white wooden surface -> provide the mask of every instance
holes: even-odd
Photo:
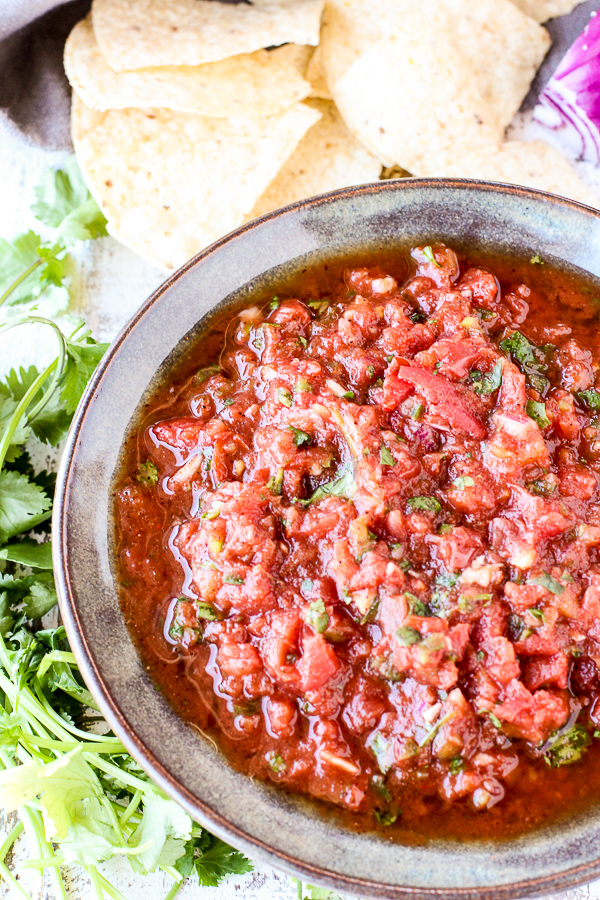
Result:
[[[165,278],[162,273],[110,238],[106,238],[84,247],[77,255],[77,270],[74,275],[75,298],[72,312],[84,314],[97,339],[111,340],[149,294]],[[28,211],[34,199],[33,190],[45,168],[61,164],[64,154],[49,153],[3,138],[0,144],[0,181],[2,197],[0,208],[0,236],[9,238],[19,231],[40,227]],[[255,874],[230,879],[218,888],[200,888],[190,880],[178,895],[183,900],[200,897],[210,900],[232,900],[243,895],[246,900],[294,900],[297,888],[289,877],[264,866],[256,866]],[[39,364],[55,350],[47,329],[31,327],[0,337],[0,374],[15,365]],[[122,859],[109,861],[101,867],[104,874],[131,900],[161,900],[173,882],[159,873],[146,878],[134,876],[127,862]],[[20,840],[11,863],[21,882],[35,900],[52,899],[52,892],[47,879],[43,882],[31,871],[19,869],[19,862],[27,858],[28,849],[25,840]],[[75,900],[87,900],[92,894],[85,872],[74,870],[67,874],[70,894]],[[564,893],[561,897],[570,900],[600,900],[600,881],[591,885]],[[517,120],[512,129],[513,138],[537,138],[536,128],[527,117]],[[583,178],[595,187],[600,199],[600,180],[598,172],[585,165],[579,167]],[[0,881],[0,897],[8,894],[6,886]],[[7,829],[0,811],[0,834]],[[49,458],[48,464],[55,465],[55,459]]]

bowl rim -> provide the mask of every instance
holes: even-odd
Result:
[[[554,874],[488,887],[456,887],[448,888],[403,886],[336,872],[304,861],[277,849],[233,824],[189,791],[155,756],[129,725],[98,668],[84,628],[81,623],[69,576],[66,522],[67,518],[66,501],[79,438],[89,408],[107,369],[132,329],[182,276],[230,242],[270,220],[283,217],[295,210],[321,206],[344,197],[408,190],[419,187],[465,189],[542,200],[589,214],[600,221],[600,211],[583,203],[541,190],[479,179],[432,177],[405,177],[338,189],[287,205],[242,225],[201,251],[168,276],[141,305],[114,338],[87,386],[73,418],[58,467],[52,519],[53,566],[61,616],[69,641],[86,684],[90,687],[104,717],[126,748],[162,790],[179,804],[202,826],[250,856],[302,880],[353,894],[384,898],[421,898],[489,900],[542,896],[586,883],[600,876],[600,848],[597,858]],[[202,313],[199,321],[210,313]]]

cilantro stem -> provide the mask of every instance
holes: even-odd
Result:
[[[56,750],[61,753],[67,753],[75,749],[81,745],[81,741],[62,741],[49,738],[38,737],[34,735],[23,734],[20,740],[24,745],[31,744],[45,749]],[[84,744],[86,751],[91,752],[109,754],[125,753],[127,752],[123,745],[111,743],[108,740],[100,742],[91,742]]]
[[[184,880],[183,876],[172,866],[168,866],[161,865],[160,868],[161,870],[172,877],[178,884],[182,884]]]
[[[173,900],[173,899],[182,887],[183,881],[181,881],[174,884],[166,895],[164,900]]]
[[[143,797],[142,793],[139,789],[135,791],[129,804],[120,817],[120,823],[122,827],[126,824],[137,809]]]
[[[121,892],[116,888],[98,871],[98,877],[101,885],[105,893],[106,893],[114,899],[112,900],[127,900]]]
[[[26,892],[20,885],[3,861],[0,861],[0,877],[4,879],[12,890],[24,900],[32,900]]]
[[[19,402],[10,419],[3,433],[0,445],[0,469],[2,468],[6,455],[11,444],[13,436],[33,399],[49,376],[56,368],[58,360],[54,360],[35,380]]]
[[[96,867],[91,865],[85,867],[90,877],[92,886],[97,900],[104,900],[104,896],[102,888]]]
[[[37,268],[42,265],[43,261],[41,257],[24,270],[21,274],[5,291],[0,297],[0,305],[2,305],[19,285],[28,278],[31,273]]]
[[[0,861],[4,861],[7,854],[24,829],[23,821],[18,821],[16,824],[7,836],[4,842],[0,848]]]

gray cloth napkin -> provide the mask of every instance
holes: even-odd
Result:
[[[70,108],[70,89],[63,70],[62,59],[65,40],[74,24],[88,13],[91,0],[77,0],[70,2],[63,0],[0,0],[0,143],[10,136],[54,150],[71,149],[69,124]]]

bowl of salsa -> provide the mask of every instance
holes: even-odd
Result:
[[[116,340],[86,394],[68,442],[62,466],[56,520],[62,610],[79,663],[114,729],[153,777],[200,821],[250,854],[311,881],[371,896],[533,896],[589,880],[600,872],[600,378],[598,214],[586,207],[538,192],[468,181],[412,179],[341,191],[288,208],[249,224],[188,263],[154,294]]]

